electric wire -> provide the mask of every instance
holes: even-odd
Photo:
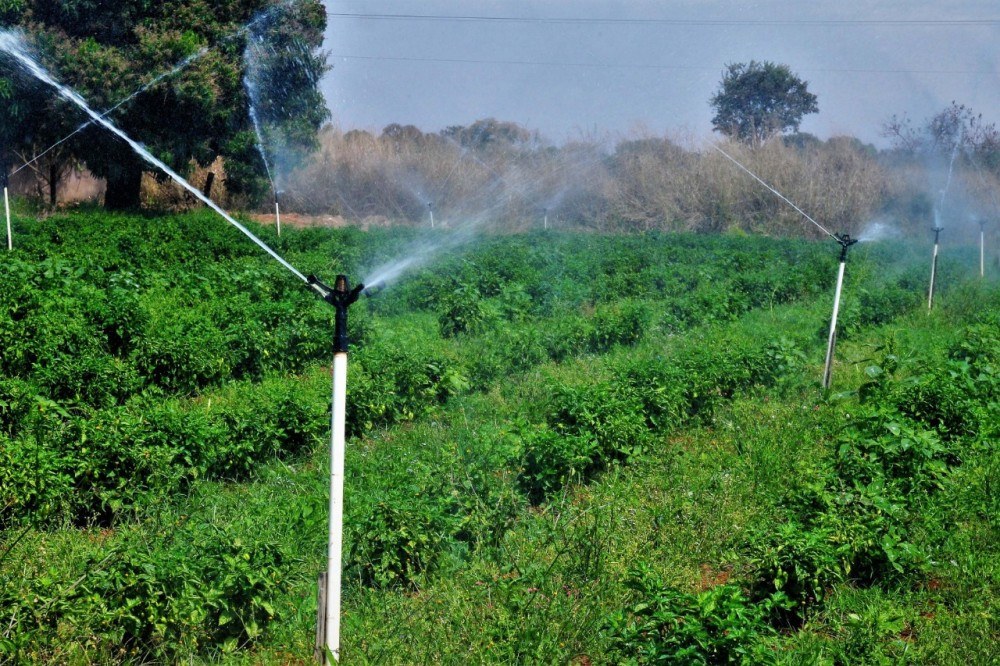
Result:
[[[442,58],[399,56],[375,56],[336,54],[330,54],[329,57],[345,60],[355,60],[471,64],[481,64],[593,68],[671,71],[691,71],[718,72],[718,68],[698,66],[666,65],[639,63],[621,63],[549,61]],[[823,68],[821,69],[804,69],[800,71],[811,73],[880,74],[909,74],[954,75],[982,75],[991,73],[985,70],[925,70],[857,68],[853,69]]]
[[[726,152],[713,143],[711,147],[721,154],[746,173],[790,206],[824,233],[840,243],[840,240],[832,233],[806,213],[794,203]]]
[[[695,26],[746,26],[753,27],[776,26],[857,27],[872,26],[919,27],[990,27],[1000,25],[1000,19],[784,19],[667,19],[645,18],[557,17],[537,17],[425,14],[341,12],[327,12],[327,18],[364,20],[429,21],[499,23],[555,24],[642,25]]]

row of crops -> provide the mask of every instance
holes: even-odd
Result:
[[[917,362],[885,344],[860,378],[847,421],[815,389],[837,252],[825,244],[736,236],[544,234],[492,238],[419,271],[353,308],[349,411],[345,656],[411,662],[418,646],[438,651],[436,658],[523,661],[528,643],[541,661],[569,660],[579,653],[616,661],[758,662],[773,657],[784,632],[817,615],[837,585],[889,586],[922,579],[950,533],[942,506],[949,481],[996,439],[996,310],[978,306],[997,294],[962,287],[963,258],[945,256],[940,270],[944,290],[977,306],[955,310],[944,350]],[[309,654],[315,578],[325,545],[325,471],[332,312],[231,230],[205,215],[137,218],[78,213],[23,225],[18,248],[0,267],[0,497],[0,659],[35,661],[166,660],[257,650],[255,659],[281,661],[284,647]],[[534,602],[547,595],[547,612],[559,610],[548,587],[576,576],[567,589],[593,588],[596,560],[561,571],[568,556],[540,555],[534,567],[511,564],[517,540],[531,541],[536,517],[574,504],[618,474],[640,474],[677,455],[676,436],[718,428],[719,418],[750,395],[765,402],[817,400],[819,443],[810,456],[788,456],[798,480],[768,502],[767,521],[739,533],[739,575],[701,592],[669,580],[653,554],[611,573],[567,641],[558,630],[524,634],[541,616]],[[839,340],[848,349],[920,308],[926,273],[922,248],[862,246],[853,254]],[[402,233],[310,229],[268,239],[305,273],[355,275],[404,251],[413,239]],[[477,576],[471,588],[442,595],[468,614],[482,591],[512,615],[505,622],[487,612],[474,639],[434,641],[419,594],[462,579]],[[41,544],[61,555],[54,559],[30,555]],[[413,625],[380,616],[405,611]],[[997,500],[986,488],[978,512]],[[593,547],[569,544],[574,559]]]

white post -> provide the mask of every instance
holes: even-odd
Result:
[[[277,235],[280,236],[281,234],[281,228],[280,215],[279,202],[277,197],[275,197],[275,214]]]
[[[939,245],[936,238],[933,250],[932,257],[932,261],[928,300],[928,311],[931,311],[933,304],[934,289],[936,272],[936,268]]]
[[[12,232],[10,210],[8,193],[8,189],[5,185],[4,190],[4,202],[6,218],[7,242],[8,251],[12,251]]]
[[[836,339],[836,330],[846,262],[846,258],[842,258],[839,264],[835,293],[832,317],[829,331],[828,342],[823,380],[823,389],[829,389],[832,381],[832,365],[834,354],[834,350]]]
[[[429,213],[430,229],[434,229],[435,225],[434,221],[433,208],[432,208],[430,203],[428,203]]]
[[[329,512],[328,558],[325,621],[326,632],[325,647],[335,660],[339,662],[340,618],[341,598],[344,473],[346,408],[347,362],[347,352],[336,352],[333,361],[331,460]]]
[[[984,227],[985,226],[981,225],[980,244],[980,271],[981,279],[986,274],[984,269],[985,265],[984,259],[985,253],[984,254],[985,240]]]
[[[547,211],[544,216],[543,225],[543,229],[547,231],[548,225],[548,218]]]

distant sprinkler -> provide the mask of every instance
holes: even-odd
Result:
[[[928,301],[928,312],[932,311],[936,272],[939,249],[939,237],[941,230],[942,232],[944,227],[936,226],[931,229],[935,235],[932,257]]]
[[[8,251],[12,251],[12,230],[8,191],[9,189],[9,180],[7,172],[6,165],[4,165],[2,178],[3,184],[3,188],[4,204],[6,219],[7,243]]]
[[[846,263],[849,247],[858,242],[858,239],[851,238],[849,234],[833,234],[834,239],[840,244],[841,248],[835,291],[834,304],[829,332],[823,380],[823,389],[829,389],[832,382],[832,367],[836,338],[839,309]]]
[[[9,191],[9,182],[6,140],[0,148],[0,169],[2,169],[2,180],[5,212],[6,218],[7,243],[8,251],[12,251],[12,232],[10,211],[8,189]]]
[[[543,207],[542,211],[543,213],[543,229],[547,230],[548,226],[548,211],[547,207]]]
[[[364,288],[362,283],[350,290],[346,275],[337,275],[333,289],[318,280],[317,276],[309,275],[308,282],[335,310],[334,346],[332,392],[331,453],[327,571],[320,575],[317,632],[317,650],[321,663],[327,663],[325,655],[330,653],[335,661],[339,661],[342,567],[344,470],[347,374],[348,330],[348,308],[357,301]]]
[[[280,236],[281,234],[281,227],[280,212],[279,199],[283,192],[275,189],[274,194],[274,201],[275,213],[276,229],[277,235]]]
[[[433,202],[427,202],[427,206],[429,211],[430,228],[433,229],[435,228],[434,219]]]
[[[985,221],[981,219],[979,223],[981,228],[980,235],[980,273],[982,279],[985,274]]]

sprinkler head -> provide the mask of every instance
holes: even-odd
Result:
[[[851,238],[849,234],[834,234],[834,238],[841,246],[840,262],[846,262],[848,248],[860,240],[856,238]]]
[[[334,353],[346,353],[348,349],[347,324],[347,311],[349,306],[358,300],[361,293],[365,288],[363,284],[359,284],[350,289],[347,277],[341,274],[335,278],[335,283],[332,289],[323,283],[314,275],[308,276],[308,283],[329,303],[335,307],[336,314],[335,318]]]
[[[322,282],[314,275],[307,276],[308,282],[322,297],[326,301],[337,308],[346,308],[357,300],[361,293],[365,288],[363,284],[358,284],[351,290],[346,276],[341,274],[336,276],[334,287],[332,288]]]

